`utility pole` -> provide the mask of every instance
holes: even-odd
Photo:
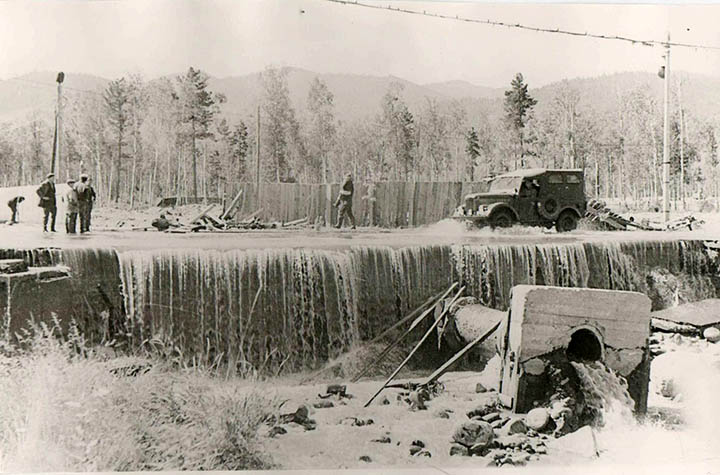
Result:
[[[663,214],[665,223],[669,221],[668,195],[669,181],[669,167],[670,163],[669,148],[669,96],[670,74],[670,34],[668,31],[665,56],[664,83],[664,132],[663,155]]]
[[[51,173],[56,174],[56,179],[60,180],[59,171],[59,165],[61,157],[62,118],[62,84],[64,80],[64,73],[59,71],[56,81],[58,83],[57,90],[57,102],[56,121],[55,140],[53,146],[53,154],[51,166]]]
[[[256,189],[257,201],[258,207],[260,200],[260,131],[261,133],[260,124],[260,105],[258,105],[256,115]]]

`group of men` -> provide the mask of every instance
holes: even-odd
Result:
[[[80,174],[80,182],[73,179],[66,180],[69,190],[62,199],[67,202],[66,217],[66,232],[71,235],[76,233],[78,217],[80,222],[80,233],[84,233],[90,230],[92,210],[96,195],[87,174]],[[47,232],[48,221],[50,221],[50,232],[56,232],[55,226],[57,209],[54,174],[47,174],[46,179],[36,191],[40,199],[39,206],[44,210],[43,225],[43,231]]]

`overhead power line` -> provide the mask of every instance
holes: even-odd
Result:
[[[8,81],[12,81],[21,82],[33,85],[39,86],[57,88],[57,83],[52,84],[31,80],[20,78],[9,78]],[[74,91],[89,94],[100,95],[102,94],[96,91],[70,87],[64,86],[64,90],[65,89]]]
[[[665,41],[650,39],[640,39],[622,36],[565,30],[557,28],[545,28],[526,25],[518,23],[479,19],[435,13],[425,11],[413,10],[397,7],[391,5],[383,6],[364,3],[353,0],[323,0],[328,2],[380,10],[387,10],[395,12],[409,14],[473,23],[505,27],[537,32],[593,38],[597,39],[621,41],[646,46],[668,46],[712,50],[720,50],[720,46],[705,45]]]

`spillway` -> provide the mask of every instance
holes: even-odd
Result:
[[[21,257],[31,265],[66,265],[72,275],[65,300],[54,309],[60,317],[76,317],[94,337],[116,337],[133,350],[149,344],[161,345],[184,358],[227,362],[232,366],[249,365],[267,372],[294,371],[316,367],[380,333],[432,295],[458,281],[483,304],[496,309],[507,309],[513,285],[530,284],[640,291],[652,297],[654,310],[673,304],[667,286],[673,287],[675,299],[697,300],[715,295],[716,258],[700,240],[671,240],[595,242],[488,244],[453,244],[405,246],[358,245],[345,248],[193,249],[33,249],[0,251],[0,258]],[[32,312],[32,300],[21,306],[10,286],[0,297],[6,328],[17,328]]]

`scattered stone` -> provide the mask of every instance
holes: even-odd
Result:
[[[380,405],[390,405],[391,403],[387,396],[384,396],[380,399],[376,401],[379,401],[375,404]]]
[[[425,448],[425,445],[423,441],[419,440],[415,440],[410,444],[413,446],[417,446],[421,448]]]
[[[411,445],[410,448],[410,455],[415,455],[421,452],[422,451],[422,447],[418,447],[417,445]]]
[[[468,456],[469,452],[468,448],[462,445],[458,444],[452,444],[450,448],[450,450],[449,455],[452,456],[456,455],[463,456]]]
[[[421,450],[414,455],[417,457],[428,457],[428,458],[432,457],[431,453],[429,451],[422,449],[424,450]]]
[[[504,435],[525,434],[527,431],[527,427],[525,422],[520,418],[514,418],[505,423],[499,431]]]
[[[532,375],[542,375],[545,371],[546,365],[541,359],[537,358],[533,358],[523,363],[523,367],[525,372]]]
[[[512,434],[514,435],[501,436],[495,439],[494,443],[495,447],[512,449],[516,448],[520,448],[527,443],[528,440],[526,436],[522,434]]]
[[[268,437],[273,438],[278,435],[282,435],[287,433],[286,429],[280,426],[275,426],[270,429],[270,430],[268,434]]]
[[[344,396],[347,394],[347,387],[346,385],[336,384],[331,384],[329,385],[328,385],[326,390],[326,394],[335,394],[339,395]]]
[[[490,400],[479,406],[473,409],[467,413],[467,417],[471,419],[475,417],[480,417],[484,416],[493,412],[497,412],[498,404],[498,400]]]
[[[368,463],[372,462],[372,460],[369,456],[365,455],[363,455],[359,457],[359,460],[364,462]]]
[[[703,337],[708,341],[712,343],[717,343],[720,339],[720,329],[714,327],[710,327],[706,329],[705,329],[703,333]]]
[[[498,412],[494,412],[480,417],[480,419],[486,422],[491,423],[497,420],[501,420],[501,414]]]
[[[294,423],[298,424],[302,426],[307,430],[314,430],[317,424],[314,420],[309,418],[309,414],[312,412],[309,406],[302,404],[304,405],[300,405],[294,413],[286,414],[280,416],[280,422],[285,423]]]
[[[664,397],[671,399],[678,395],[677,387],[672,379],[666,379],[661,382],[660,394]]]
[[[486,422],[473,420],[462,424],[459,428],[457,428],[453,436],[453,441],[469,448],[478,445],[486,446],[490,444],[494,437],[494,433],[490,424]]]
[[[540,431],[546,427],[550,418],[550,414],[548,413],[547,409],[543,408],[535,408],[528,412],[526,417],[525,424],[530,428],[537,431]]]
[[[475,392],[478,393],[483,393],[487,392],[487,388],[481,383],[477,383],[476,385]]]
[[[322,401],[314,402],[313,407],[317,409],[330,408],[334,407],[334,405],[332,401],[324,400],[320,400]]]
[[[426,391],[421,389],[421,390],[412,391],[409,395],[409,399],[411,406],[412,410],[426,410],[425,401],[429,400],[429,396]]]
[[[491,427],[498,430],[502,428],[502,427],[507,421],[507,419],[499,419],[491,423]]]
[[[388,444],[392,442],[390,437],[387,435],[385,435],[379,438],[373,439],[372,438],[371,442]]]
[[[452,415],[453,411],[449,409],[438,409],[434,414],[434,416],[438,418],[449,419],[451,413]]]
[[[345,417],[339,422],[344,425],[348,425],[360,427],[374,424],[373,419],[362,419],[350,416],[351,417]]]

